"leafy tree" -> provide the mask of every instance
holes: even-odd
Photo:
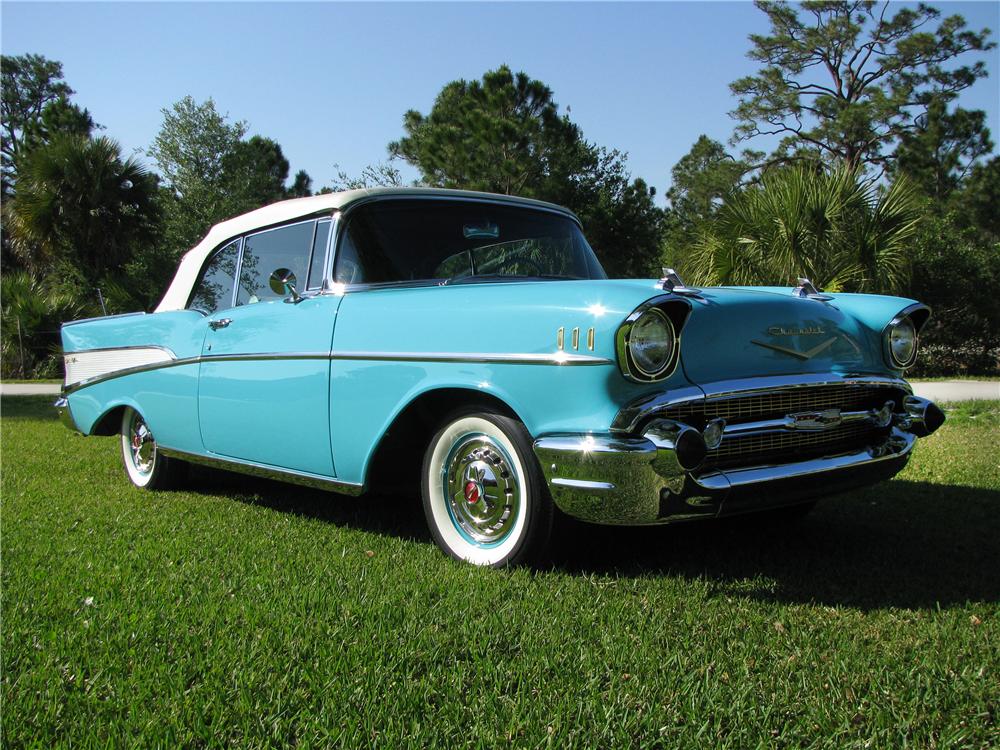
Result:
[[[993,150],[989,129],[985,127],[986,113],[980,110],[968,110],[957,108],[949,113],[944,102],[937,99],[930,104],[926,113],[918,119],[914,130],[901,135],[895,154],[894,172],[907,175],[932,201],[932,206],[940,211],[945,209],[947,200],[960,185],[980,158]]]
[[[164,122],[148,152],[155,161],[163,182],[162,201],[165,215],[164,242],[170,253],[175,256],[195,245],[215,223],[275,201],[309,193],[310,179],[305,171],[298,172],[291,190],[285,188],[290,166],[279,144],[270,138],[254,136],[246,140],[247,124],[242,121],[230,122],[228,115],[219,113],[212,98],[200,104],[187,95],[168,109],[162,110]]]
[[[992,241],[985,240],[974,226],[969,226],[961,210],[942,215],[926,217],[912,243],[912,279],[908,295],[929,305],[934,310],[930,321],[921,334],[921,354],[918,364],[923,374],[951,374],[962,371],[972,374],[995,374],[1000,366],[997,357],[1000,352],[1000,244],[996,235]]]
[[[524,194],[544,181],[549,164],[560,156],[552,151],[576,145],[580,138],[579,131],[567,118],[560,118],[550,88],[521,72],[515,74],[505,65],[494,71],[488,71],[481,81],[458,80],[447,84],[438,95],[428,116],[411,109],[404,116],[405,137],[389,145],[390,153],[418,167],[426,184],[508,194]]]
[[[685,271],[696,284],[790,284],[799,276],[808,277],[821,288],[833,291],[894,292],[906,287],[909,270],[908,254],[922,214],[922,200],[906,179],[899,179],[884,191],[871,181],[859,180],[856,172],[843,167],[830,173],[795,167],[766,173],[759,184],[751,185],[730,198],[712,223],[706,226],[694,248]]]
[[[109,272],[119,272],[137,249],[153,240],[156,209],[154,204],[155,180],[134,158],[123,159],[118,144],[107,138],[88,139],[61,135],[50,143],[35,149],[25,159],[16,195],[8,210],[14,250],[31,270],[42,275],[53,263],[66,262],[79,269],[92,284]]]
[[[742,178],[750,169],[749,165],[731,156],[720,143],[703,134],[698,139],[687,154],[678,161],[671,171],[671,186],[667,193],[672,208],[682,220],[693,225],[713,215],[723,203],[724,199],[738,187]]]
[[[391,161],[368,164],[356,178],[349,175],[336,164],[337,176],[328,192],[358,189],[366,189],[385,186],[396,187],[402,186],[403,182],[400,171],[394,166]]]
[[[247,129],[245,122],[230,123],[227,115],[218,112],[212,98],[198,105],[191,96],[186,96],[168,109],[163,109],[164,122],[148,152],[155,161],[163,182],[164,236],[166,244],[177,254],[195,245],[212,225],[239,212],[234,205],[234,198],[227,189],[226,166],[233,163],[234,155]]]
[[[1000,242],[1000,165],[1000,156],[995,156],[987,162],[974,166],[955,199],[957,221],[964,225],[973,227],[977,231],[984,242],[996,244]],[[1000,248],[996,253],[1000,256]]]
[[[272,139],[254,135],[250,139],[238,141],[223,161],[223,173],[228,184],[227,191],[233,199],[231,210],[235,213],[241,213],[283,199],[287,196],[285,185],[289,171],[289,162],[284,156],[280,145]]]
[[[74,92],[63,79],[62,64],[34,53],[21,56],[1,56],[0,61],[0,74],[2,78],[2,124],[0,130],[2,137],[2,160],[5,186],[9,187],[13,180],[14,160],[23,149],[25,132],[43,121],[43,113],[49,108],[55,108],[49,115],[48,130],[58,123],[72,120],[69,131],[79,133],[85,123],[87,135],[93,124],[88,113],[69,104],[68,99]]]
[[[885,147],[915,128],[914,115],[925,111],[932,101],[948,101],[988,73],[982,61],[962,65],[967,53],[993,49],[989,30],[969,31],[960,14],[941,18],[939,10],[920,3],[916,8],[901,6],[891,13],[889,2],[813,0],[794,6],[784,1],[754,0],[770,22],[770,35],[751,35],[752,47],[748,57],[763,64],[757,73],[732,82],[731,89],[740,102],[731,115],[738,121],[733,142],[745,141],[763,135],[783,136],[774,159],[787,160],[803,154],[843,163],[849,168],[872,165],[883,169],[892,156],[885,153]]]
[[[305,170],[299,170],[295,175],[292,186],[288,189],[287,194],[289,198],[304,197],[312,196],[312,180]]]
[[[559,111],[550,88],[522,72],[514,74],[508,66],[502,66],[473,81],[460,80],[445,84],[428,115],[412,110],[404,115],[404,137],[388,145],[390,153],[419,168],[423,184],[526,196],[567,205],[582,218],[593,246],[610,274],[650,274],[658,259],[662,212],[654,206],[651,189],[641,180],[632,181],[625,168],[623,155],[586,142],[579,128]]]

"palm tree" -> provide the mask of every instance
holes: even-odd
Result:
[[[748,187],[730,198],[710,224],[703,228],[687,263],[686,273],[695,283],[732,285],[787,284],[804,275],[821,288],[832,291],[897,291],[905,286],[909,276],[908,245],[916,233],[921,215],[921,202],[917,193],[903,178],[886,188],[860,178],[857,172],[843,167],[829,172],[795,168],[766,174],[759,184]]]
[[[84,309],[69,292],[51,288],[24,272],[5,273],[0,279],[0,353],[3,377],[34,377],[52,375],[58,373],[59,333],[60,322],[77,318]]]
[[[62,136],[34,150],[25,158],[16,187],[16,195],[7,208],[14,251],[32,271],[43,272],[58,260],[65,260],[78,267],[92,284],[108,271],[120,269],[138,247],[152,239],[156,209],[154,199],[156,188],[155,180],[142,165],[132,158],[122,159],[119,144],[105,137],[92,139],[75,136]]]

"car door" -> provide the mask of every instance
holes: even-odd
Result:
[[[331,221],[324,220],[295,223],[248,235],[242,239],[234,298],[232,306],[215,310],[206,317],[202,358],[199,370],[199,423],[204,447],[214,454],[291,471],[335,477],[329,434],[330,351],[339,297],[319,294]],[[300,300],[274,292],[269,283],[272,273],[280,269],[290,272]]]

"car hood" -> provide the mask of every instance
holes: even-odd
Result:
[[[886,369],[881,351],[879,333],[856,316],[836,299],[822,300],[794,296],[790,290],[773,290],[717,288],[703,290],[699,298],[692,299],[693,311],[682,333],[681,360],[689,379],[697,382],[792,373],[835,372],[878,372]]]
[[[798,297],[788,288],[715,287],[700,289],[698,295],[683,297],[690,303],[692,310],[681,336],[681,363],[687,378],[696,383],[771,375],[822,372],[873,373],[887,370],[881,348],[881,330],[891,317],[911,301],[898,298],[869,295],[834,295],[826,300]],[[592,283],[586,287],[588,303],[604,305],[626,315],[643,302],[664,293],[654,280],[618,280]]]

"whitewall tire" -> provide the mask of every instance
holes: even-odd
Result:
[[[532,449],[532,441],[522,423],[504,415],[482,409],[454,413],[432,438],[425,454],[422,473],[422,491],[425,514],[434,540],[443,551],[455,558],[476,564],[498,567],[535,561],[540,557],[548,541],[552,529],[553,506]]]
[[[164,489],[172,485],[180,472],[180,465],[160,453],[152,433],[141,414],[128,406],[124,411],[120,433],[122,457],[126,474],[135,487],[151,489]]]

